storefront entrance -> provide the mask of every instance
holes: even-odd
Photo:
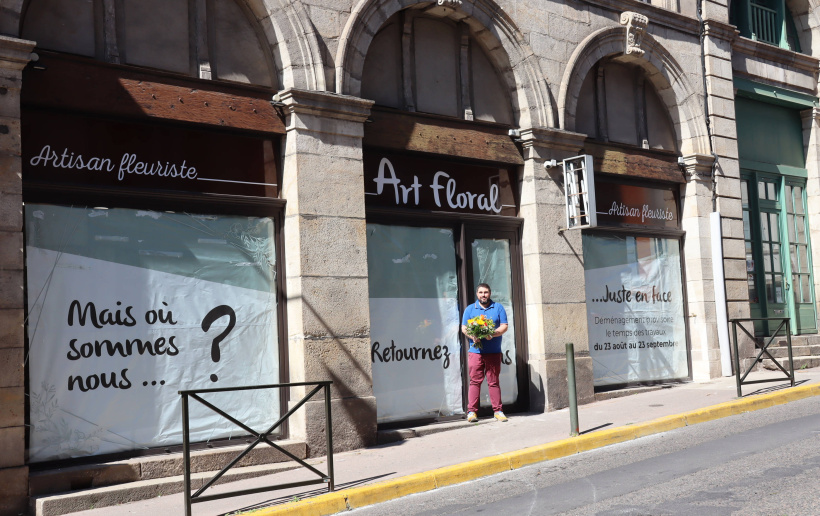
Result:
[[[389,206],[406,200],[410,206],[424,206],[426,197],[435,206],[438,194],[439,206],[450,212],[437,213],[372,209],[368,212],[367,239],[373,384],[379,424],[407,424],[412,421],[429,421],[461,416],[465,413],[467,381],[465,341],[460,332],[461,315],[468,303],[475,302],[476,284],[484,282],[491,286],[493,300],[504,305],[510,326],[503,339],[503,360],[501,376],[502,399],[506,411],[526,409],[522,317],[520,219],[496,215],[500,212],[515,212],[509,170],[475,165],[468,166],[407,156],[365,158],[366,182],[381,181],[390,188],[366,187],[371,205]],[[481,397],[482,409],[491,410],[485,383]],[[401,195],[404,184],[412,188],[406,196]]]

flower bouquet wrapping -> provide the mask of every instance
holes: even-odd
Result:
[[[467,336],[477,338],[479,341],[471,344],[480,350],[482,347],[482,340],[488,337],[492,337],[495,330],[495,324],[493,320],[488,318],[484,315],[480,315],[467,321]]]

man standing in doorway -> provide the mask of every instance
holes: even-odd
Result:
[[[468,354],[468,371],[470,379],[468,394],[468,407],[467,422],[477,422],[477,412],[479,408],[479,399],[481,385],[486,375],[488,388],[495,419],[506,423],[507,419],[502,410],[501,393],[499,382],[499,377],[502,359],[502,352],[501,348],[502,336],[508,329],[508,322],[506,312],[502,305],[493,301],[491,297],[491,290],[488,284],[482,283],[478,285],[476,293],[477,301],[466,308],[462,320],[462,332],[471,341]],[[479,340],[466,334],[468,319],[482,315],[493,320],[495,327],[492,336],[486,337],[484,342],[478,345]]]

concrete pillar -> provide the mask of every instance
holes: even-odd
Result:
[[[711,235],[709,215],[712,211],[712,169],[714,162],[714,156],[696,155],[683,157],[687,182],[682,188],[681,194],[682,204],[681,226],[686,233],[683,250],[689,323],[688,327],[692,361],[692,375],[694,381],[705,381],[721,375],[720,351],[718,339],[711,251]]]
[[[376,440],[376,405],[372,390],[369,329],[368,281],[362,148],[363,126],[373,102],[333,93],[290,89],[280,94],[288,117],[282,191],[287,203],[284,227],[287,304],[287,326],[290,378],[291,382],[333,380],[332,398],[334,449],[340,451],[372,445]],[[307,441],[311,457],[326,452],[324,398],[320,395],[291,417],[291,435]],[[292,402],[299,400],[306,389],[293,389]]]
[[[524,267],[530,378],[530,402],[532,410],[556,410],[568,406],[565,343],[571,342],[575,345],[576,381],[579,404],[594,401],[592,366],[589,350],[585,298],[583,256],[580,230],[559,231],[566,226],[562,169],[560,165],[545,171],[543,162],[552,159],[560,160],[580,154],[586,135],[555,129],[521,129],[525,162],[521,179],[521,216],[524,220],[522,243]]]
[[[16,515],[26,511],[28,500],[28,469],[25,458],[24,330],[24,287],[22,185],[21,170],[20,95],[22,84],[22,70],[29,61],[34,42],[0,36],[0,515]]]
[[[820,277],[820,226],[817,225],[820,220],[820,135],[818,131],[820,127],[820,109],[814,108],[801,111],[803,128],[804,146],[806,150],[806,167],[808,175],[806,188],[807,200],[807,215],[809,219],[811,253],[812,257],[813,275],[815,293],[816,313],[820,313],[820,306],[817,299],[820,288],[818,281]]]

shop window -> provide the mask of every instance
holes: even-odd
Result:
[[[686,378],[689,374],[681,270],[680,241],[676,238],[664,238],[595,233],[584,233],[583,246],[590,354],[593,361],[594,386],[599,387],[611,387],[643,382],[661,381]]]
[[[512,124],[511,102],[503,81],[487,52],[465,23],[420,14],[417,9],[408,9],[395,15],[383,25],[370,44],[364,66],[361,96],[376,100],[377,105],[405,110],[458,117],[468,120],[479,120]]]
[[[730,23],[736,25],[743,37],[800,52],[801,50],[792,16],[784,0],[736,0],[731,3],[730,10]]]
[[[204,214],[83,206],[64,206],[26,202],[25,211],[29,352],[30,462],[131,451],[182,443],[178,390],[184,386],[253,385],[276,383],[280,380],[277,323],[275,220],[271,217]],[[279,413],[279,395],[271,390],[211,395],[209,401],[230,410],[233,416],[255,428],[265,424],[268,413]],[[238,434],[235,425],[202,407],[192,407],[191,432],[193,441],[210,441]]]
[[[455,242],[452,229],[446,228],[392,226],[377,224],[367,224],[367,239],[373,379],[379,423],[463,414],[462,399],[460,328]]]
[[[191,0],[123,0],[113,3],[113,10],[104,14],[103,0],[30,0],[22,26],[22,37],[36,41],[39,48],[92,57],[109,62],[137,65],[186,74],[205,79],[218,79],[273,87],[276,83],[272,57],[264,36],[246,5],[236,0],[209,0],[202,2]]]
[[[593,67],[582,84],[579,97],[576,121],[576,130],[583,133],[596,140],[638,146],[649,149],[658,149],[676,151],[677,138],[671,118],[665,105],[653,86],[646,78],[645,71],[641,68],[605,59]]]
[[[179,390],[279,383],[286,359],[280,238],[284,201],[278,198],[280,137],[274,133],[223,131],[189,125],[48,109],[34,102],[21,108],[21,137],[25,249],[29,462],[42,462],[102,455],[147,453],[182,444]],[[248,391],[208,396],[210,401],[253,427],[281,411],[283,392]],[[244,436],[240,428],[222,422],[204,406],[191,406],[192,440],[210,442]],[[47,86],[61,83],[61,61],[50,56],[43,59],[47,70],[25,70],[29,93],[51,91]],[[88,88],[108,82],[110,75],[98,74],[102,79]],[[123,67],[110,67],[117,74]]]

